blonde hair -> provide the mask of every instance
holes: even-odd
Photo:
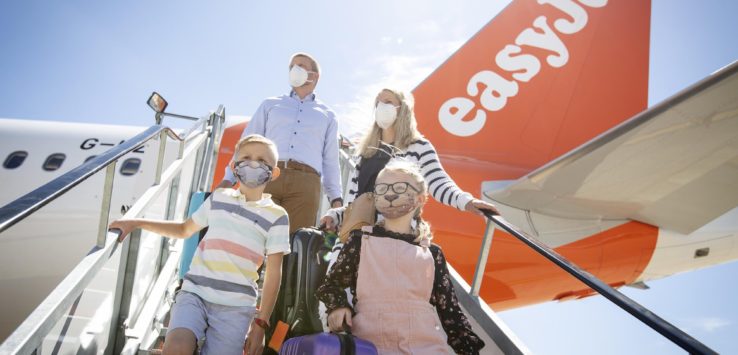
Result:
[[[400,103],[397,118],[393,124],[395,131],[395,138],[394,142],[385,142],[390,143],[401,150],[405,150],[410,144],[424,137],[417,129],[417,123],[413,111],[413,100],[411,94],[406,94],[401,91],[385,88],[380,93],[384,91],[391,92]],[[365,136],[359,144],[357,150],[358,154],[365,158],[369,158],[375,154],[380,144],[382,130],[375,121],[368,135]],[[376,106],[380,100],[378,94],[374,104]]]
[[[399,172],[409,176],[414,180],[420,190],[419,195],[428,195],[428,186],[417,164],[406,159],[402,158],[392,158],[380,172],[380,174],[385,171]],[[420,205],[415,212],[414,218],[417,224],[416,229],[416,237],[415,242],[420,242],[424,239],[431,240],[432,236],[429,223],[422,218],[422,210],[424,205]]]
[[[296,57],[302,57],[307,58],[310,62],[312,67],[312,71],[314,71],[319,74],[321,73],[320,67],[317,61],[311,55],[304,52],[296,52],[298,53],[294,53],[291,57],[288,65],[291,65],[293,61]]]
[[[257,134],[252,134],[241,138],[235,146],[235,150],[234,152],[233,159],[236,159],[239,152],[241,148],[247,144],[253,143],[257,143],[266,145],[272,153],[274,160],[275,165],[278,160],[278,152],[277,147],[273,141],[261,135]]]

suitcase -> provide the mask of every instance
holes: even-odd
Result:
[[[270,344],[271,337],[280,321],[287,324],[288,330],[284,339],[323,332],[323,328],[319,313],[319,303],[315,296],[315,291],[322,281],[327,271],[328,262],[324,257],[331,251],[325,240],[324,232],[314,228],[300,228],[291,237],[291,253],[285,256],[283,260],[282,281],[273,312],[269,322],[272,326],[267,330],[266,344]],[[267,348],[264,354],[276,354]],[[278,346],[272,350],[279,350]],[[281,343],[281,339],[275,343]]]
[[[292,338],[287,340],[283,345],[279,354],[290,355],[301,355],[305,354],[326,355],[352,355],[377,354],[377,349],[371,342],[354,336],[349,334],[319,333],[316,334]]]

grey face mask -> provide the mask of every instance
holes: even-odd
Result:
[[[253,188],[260,186],[268,182],[272,176],[272,168],[264,163],[263,162],[248,160],[235,162],[233,170],[235,175],[241,183],[248,187]]]

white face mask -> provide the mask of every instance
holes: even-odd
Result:
[[[375,120],[378,126],[383,129],[386,129],[392,126],[397,116],[397,107],[391,104],[379,102],[375,108]]]
[[[294,66],[290,69],[289,76],[289,82],[291,86],[296,88],[302,86],[308,82],[313,82],[312,80],[308,80],[308,74],[309,72],[305,69],[297,65],[292,65]]]

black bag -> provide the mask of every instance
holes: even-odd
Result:
[[[300,228],[291,237],[291,253],[285,256],[283,260],[282,275],[280,290],[269,322],[270,326],[266,333],[266,344],[268,344],[279,321],[286,323],[290,327],[284,340],[288,338],[323,332],[323,328],[319,313],[319,303],[315,296],[315,292],[325,276],[327,271],[328,261],[324,258],[331,250],[325,241],[323,232],[314,228]],[[277,354],[272,349],[265,347],[265,353]]]

